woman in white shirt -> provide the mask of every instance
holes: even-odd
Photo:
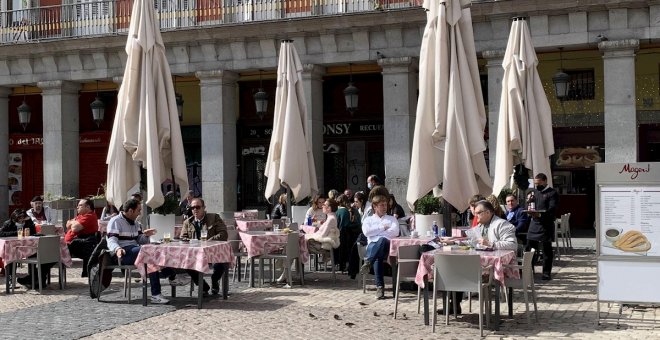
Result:
[[[322,194],[318,194],[312,197],[311,206],[307,211],[305,217],[305,224],[312,225],[308,223],[310,216],[313,222],[321,222],[326,219],[326,215],[323,211],[322,207],[326,200],[325,196]]]

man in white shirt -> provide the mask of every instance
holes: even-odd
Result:
[[[362,224],[362,232],[367,238],[368,244],[365,262],[360,271],[363,275],[369,272],[370,269],[373,265],[377,290],[376,295],[377,299],[384,299],[384,269],[383,265],[389,253],[390,242],[389,240],[399,235],[399,225],[397,220],[392,216],[386,214],[388,206],[388,197],[379,195],[373,197],[372,202],[372,206],[374,210],[374,215],[367,217]]]

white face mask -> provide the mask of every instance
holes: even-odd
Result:
[[[23,228],[25,224],[26,223],[15,223],[18,229],[19,228]]]
[[[370,181],[367,186],[369,187],[367,188],[371,190],[373,187],[373,185]]]

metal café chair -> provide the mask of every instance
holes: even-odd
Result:
[[[274,253],[262,255],[259,259],[260,261],[272,259],[279,259],[284,260],[284,266],[287,276],[288,284],[292,286],[292,279],[291,266],[294,261],[297,261],[297,267],[300,273],[300,282],[301,286],[304,285],[303,264],[300,258],[300,247],[299,242],[300,234],[293,232],[287,235],[287,241],[284,247],[284,252],[280,254]],[[263,282],[263,266],[261,266],[261,277]],[[272,265],[270,270],[274,272]]]
[[[488,281],[484,283],[482,277],[484,269],[481,265],[479,255],[463,255],[435,254],[433,288],[433,311],[437,310],[437,290],[446,291],[445,312],[445,324],[449,323],[449,291],[454,296],[453,303],[453,309],[455,314],[457,310],[457,302],[455,298],[455,291],[461,291],[478,292],[479,300],[479,327],[482,338],[483,336],[483,309],[486,304],[490,307],[490,289],[492,274],[492,266],[485,267],[489,270]],[[432,332],[435,333],[435,328],[437,321],[437,313],[433,313]],[[487,315],[487,326],[489,323],[490,313]],[[486,294],[486,299],[482,296]],[[486,310],[489,312],[490,308]]]
[[[39,293],[42,293],[42,284],[43,280],[42,275],[42,265],[46,264],[55,263],[58,265],[59,273],[59,285],[60,289],[63,289],[63,267],[60,254],[60,237],[56,235],[54,236],[43,236],[39,238],[36,256],[16,260],[14,264],[24,263],[36,266],[36,276],[33,270],[32,277],[32,287],[35,288],[35,276],[38,278]],[[12,293],[16,284],[16,265],[14,265],[12,272]],[[16,248],[28,248],[25,246],[19,246]]]
[[[402,246],[398,248],[397,271],[397,276],[395,299],[394,317],[396,320],[398,309],[398,303],[400,292],[400,283],[403,281],[410,282],[414,282],[418,267],[421,255],[419,249],[419,245],[411,245],[409,246]],[[420,306],[421,288],[418,286],[417,293],[417,312],[420,313]]]
[[[100,262],[99,271],[99,283],[97,293],[97,301],[101,302],[101,293],[103,284],[104,271],[108,269],[119,269],[124,271],[124,285],[123,287],[124,297],[127,297],[129,305],[131,302],[131,275],[133,271],[137,269],[135,265],[124,265],[118,264],[115,257],[113,257],[109,251],[105,251],[101,253],[99,261]]]
[[[520,279],[509,278],[505,278],[504,285],[506,287],[505,292],[506,301],[510,311],[512,310],[511,305],[512,307],[513,290],[514,288],[522,290],[524,298],[526,310],[526,315],[528,324],[531,324],[531,320],[530,316],[528,291],[531,291],[531,296],[534,307],[534,312],[537,323],[538,321],[538,314],[532,264],[532,260],[536,249],[532,249],[529,251],[523,253],[523,265],[504,265],[504,267],[522,271]]]

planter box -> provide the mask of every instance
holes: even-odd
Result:
[[[92,200],[94,205],[95,209],[100,208],[101,208],[105,207],[107,203],[106,199],[94,199]]]
[[[52,201],[44,202],[45,205],[52,209],[57,210],[71,210],[76,209],[77,204],[77,200],[54,200],[56,201]]]
[[[162,239],[165,233],[170,233],[173,239],[175,235],[175,215],[173,214],[164,215],[156,214],[149,214],[149,227],[157,230],[156,234],[150,237],[151,241],[156,241]]]
[[[439,228],[443,227],[443,215],[441,214],[423,215],[419,214],[415,214],[415,228],[418,232],[420,237],[426,237],[428,231],[433,232],[432,227],[433,221],[437,222]],[[450,231],[447,232],[450,233]]]

